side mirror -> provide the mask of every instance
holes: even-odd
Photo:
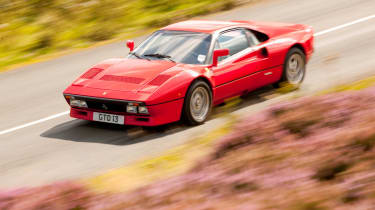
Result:
[[[132,40],[128,40],[126,44],[130,51],[131,53],[134,49],[134,41]]]
[[[219,50],[214,50],[213,54],[213,58],[212,67],[213,67],[217,66],[218,62],[218,58],[220,57],[229,55],[229,49],[217,49]]]

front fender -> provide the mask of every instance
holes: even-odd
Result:
[[[206,70],[202,71],[192,70],[186,70],[186,69],[175,75],[163,84],[156,89],[151,95],[147,101],[146,104],[158,104],[180,99],[185,97],[186,93],[192,82],[196,79],[200,77],[206,78],[208,80],[206,73],[205,74]]]

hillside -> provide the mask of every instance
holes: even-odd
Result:
[[[164,0],[81,0],[77,1],[61,0],[0,0],[0,70],[11,65],[27,61],[43,55],[59,52],[69,49],[87,47],[99,42],[120,37],[133,36],[151,28],[156,28],[181,20],[203,14],[232,8],[239,1],[233,0],[176,0],[172,1]]]

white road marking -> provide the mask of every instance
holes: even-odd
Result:
[[[11,128],[6,130],[0,131],[0,135],[1,135],[15,131],[23,128],[27,127],[44,122],[52,119],[57,118],[61,116],[65,115],[69,113],[69,111],[65,111],[65,112],[60,113],[47,117],[31,122],[18,126]]]
[[[315,37],[318,36],[326,34],[340,29],[348,27],[352,25],[367,21],[371,19],[375,18],[375,14],[373,15],[371,15],[354,21],[344,24],[328,29],[318,32],[314,34]]]
[[[31,126],[37,124],[53,119],[69,114],[69,111],[66,111],[47,117],[31,122],[18,126],[8,129],[1,131],[0,130],[0,135],[6,134],[23,128]],[[331,28],[318,32],[314,34],[315,37],[323,35],[340,29],[344,28],[363,22],[367,21],[371,19],[375,18],[375,14],[362,18],[358,19],[354,21],[344,24]]]

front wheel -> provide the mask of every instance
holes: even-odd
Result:
[[[285,59],[282,77],[281,80],[274,85],[276,87],[284,86],[288,86],[299,87],[305,77],[306,59],[304,52],[298,48],[292,48],[288,53]]]
[[[190,125],[198,125],[204,123],[208,117],[210,113],[212,105],[212,94],[210,89],[207,83],[203,81],[197,81],[192,84],[188,91],[186,95],[182,112],[182,116],[186,123]]]

